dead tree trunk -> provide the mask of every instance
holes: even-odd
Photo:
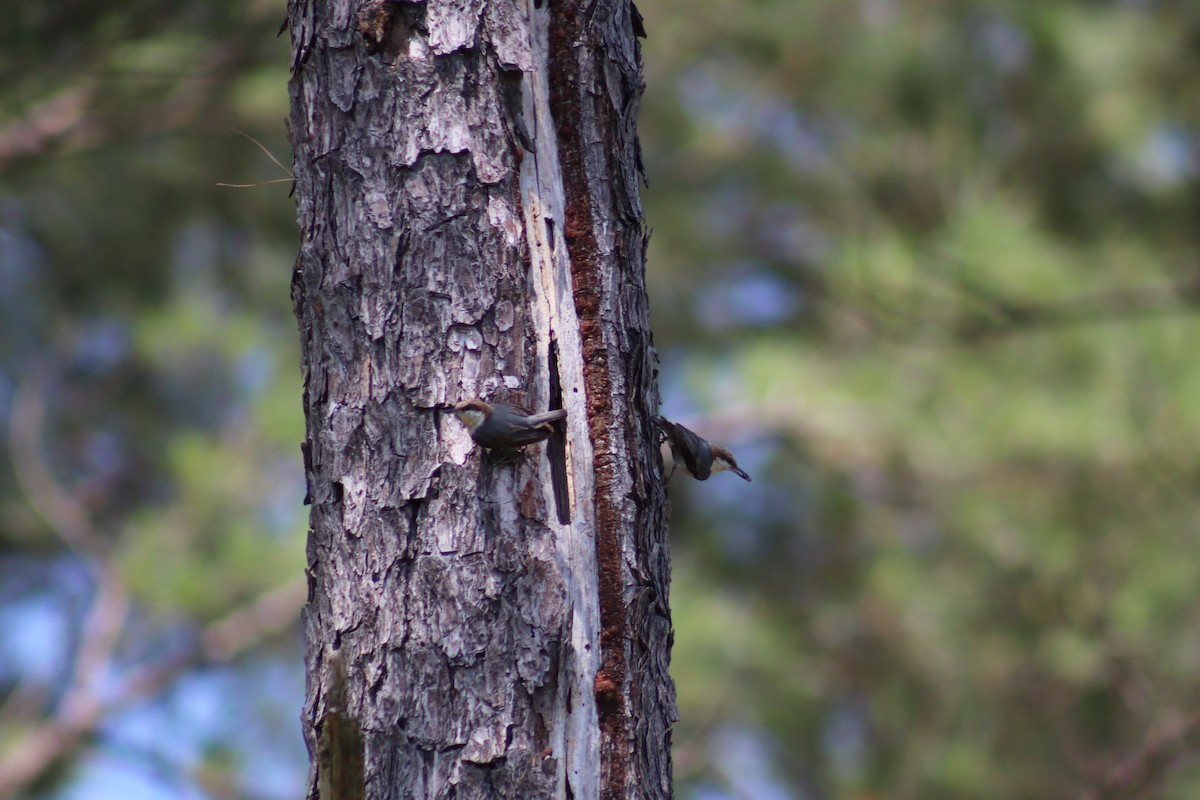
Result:
[[[306,737],[312,754],[309,798],[653,798],[669,796],[673,688],[667,673],[670,642],[665,498],[654,425],[658,395],[644,284],[645,237],[638,188],[641,172],[635,116],[643,83],[629,0],[430,0],[291,0],[288,19],[293,40],[292,129],[301,247],[293,283],[305,378],[306,468],[311,514],[308,554]],[[504,399],[541,411],[559,394],[566,412],[572,520],[560,525],[553,510],[543,445],[533,445],[509,462],[488,457],[439,406],[468,398]]]

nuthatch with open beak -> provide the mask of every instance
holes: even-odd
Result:
[[[699,436],[689,429],[659,416],[656,421],[664,433],[671,449],[673,460],[671,475],[677,468],[699,481],[707,480],[714,472],[732,471],[747,481],[751,481],[750,476],[739,467],[733,454],[725,447],[713,444]]]
[[[553,431],[552,423],[565,418],[565,410],[558,409],[538,414],[525,415],[513,408],[499,403],[490,404],[478,399],[471,399],[459,403],[449,411],[465,425],[475,443],[488,448],[514,448],[521,447],[547,439]]]

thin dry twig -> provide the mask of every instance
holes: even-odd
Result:
[[[287,173],[289,177],[247,184],[238,184],[219,182],[215,185],[228,188],[251,188],[280,183],[289,183],[294,181],[294,176],[291,170],[281,163],[266,146],[250,135],[236,128],[231,128],[231,130],[250,140],[275,164]]]

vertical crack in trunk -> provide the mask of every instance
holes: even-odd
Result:
[[[594,496],[595,533],[601,632],[601,664],[593,685],[601,736],[601,798],[625,798],[630,763],[629,730],[626,710],[628,618],[623,592],[625,580],[617,474],[617,454],[612,437],[618,421],[612,398],[609,353],[601,313],[604,266],[596,237],[581,123],[587,113],[605,113],[603,108],[584,109],[575,47],[584,35],[581,13],[576,2],[562,2],[551,6],[549,65],[551,113],[555,124],[566,199],[564,233],[570,260],[575,306],[583,348],[588,427],[594,454],[595,491]]]

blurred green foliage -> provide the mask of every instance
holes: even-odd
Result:
[[[153,3],[132,1],[13,6],[0,35],[0,308],[0,407],[6,428],[22,425],[21,404],[44,408],[38,429],[9,439],[0,474],[0,612],[10,633],[0,651],[0,765],[19,743],[63,716],[73,692],[100,697],[105,709],[98,729],[63,739],[62,753],[33,787],[35,795],[53,797],[139,796],[295,797],[302,789],[306,767],[297,718],[303,681],[297,622],[303,588],[305,511],[299,445],[303,435],[297,343],[289,286],[296,236],[288,183],[239,190],[216,185],[288,178],[245,134],[261,142],[287,164],[287,37],[275,38],[285,10],[275,2]],[[113,615],[120,634],[113,645],[103,639],[103,585],[119,585],[112,607],[127,593],[130,611]],[[76,514],[84,520],[82,547],[65,524]],[[62,494],[37,483],[44,467]],[[75,662],[83,658],[91,675],[72,677]]]
[[[1197,178],[1200,173],[1200,7],[1182,3],[862,3],[716,2],[703,7],[662,0],[640,3],[649,32],[642,132],[649,178],[651,300],[669,413],[688,416],[734,446],[756,481],[751,487],[673,485],[676,640],[673,671],[680,688],[677,783],[681,796],[766,796],[729,764],[728,731],[753,730],[770,741],[772,797],[1060,798],[1102,785],[1113,768],[1148,754],[1169,756],[1111,797],[1140,796],[1162,778],[1156,798],[1200,795],[1200,772],[1194,769],[1200,566],[1189,554],[1195,539],[1200,397],[1190,344],[1197,338]]]
[[[1066,798],[1102,785],[1119,763],[1151,766],[1106,796],[1198,797],[1197,671],[1200,666],[1200,561],[1189,556],[1196,533],[1200,381],[1189,347],[1199,333],[1200,5],[1182,2],[843,2],[643,0],[647,89],[642,105],[652,309],[668,414],[733,447],[756,481],[672,479],[678,795],[687,798]],[[301,392],[288,286],[296,236],[287,184],[240,190],[215,186],[286,178],[238,128],[286,159],[287,37],[274,38],[284,10],[276,3],[125,2],[14,6],[0,39],[0,411],[8,421],[22,396],[37,391],[46,410],[40,457],[90,520],[134,602],[112,665],[112,684],[191,650],[233,613],[302,574]],[[294,638],[269,638],[231,663],[193,658],[162,691],[120,712],[38,786],[45,797],[109,796],[141,764],[143,796],[295,796],[306,774],[296,719],[303,666]],[[0,759],[60,696],[94,581],[29,489],[30,459],[10,444],[0,471],[0,610],[8,635],[0,650]]]

